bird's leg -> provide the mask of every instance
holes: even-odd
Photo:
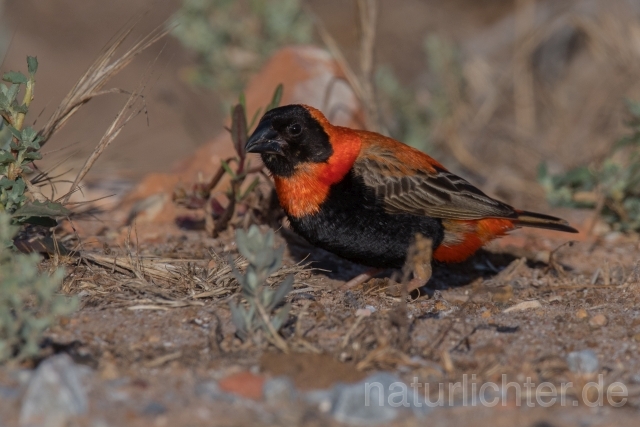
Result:
[[[341,288],[348,289],[353,288],[363,284],[381,272],[384,269],[376,268],[371,268],[365,272],[355,277],[344,284]]]
[[[409,274],[413,272],[413,278],[407,283],[407,292],[409,293],[423,286],[428,282],[432,275],[432,241],[419,233],[415,237],[415,241],[409,249],[404,269],[405,278],[402,283],[406,283]]]
[[[414,268],[413,274],[413,278],[409,282],[407,286],[407,292],[409,293],[427,284],[430,279],[432,275],[432,266],[430,261],[426,263],[422,263]]]

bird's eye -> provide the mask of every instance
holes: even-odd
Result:
[[[288,127],[289,132],[292,136],[296,136],[300,135],[302,131],[302,127],[300,124],[296,123],[292,124]]]

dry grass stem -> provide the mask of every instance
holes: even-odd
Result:
[[[366,129],[378,132],[380,131],[380,120],[377,99],[375,92],[374,77],[374,54],[376,35],[376,28],[378,12],[377,0],[357,0],[356,2],[358,7],[360,28],[360,54],[361,82],[363,99],[361,99],[365,112]]]
[[[256,300],[255,305],[263,321],[266,326],[270,336],[268,337],[269,341],[272,341],[274,345],[284,353],[288,353],[289,351],[286,341],[280,336],[271,323],[269,316],[264,308],[260,302]]]
[[[142,257],[133,253],[127,244],[127,253],[119,256],[85,251],[80,252],[79,256],[92,267],[91,280],[82,279],[83,276],[66,283],[63,289],[66,292],[83,292],[89,295],[101,296],[100,303],[109,302],[108,295],[132,309],[162,310],[193,305],[200,306],[204,304],[201,300],[207,298],[221,298],[234,294],[239,288],[232,271],[232,266],[226,258],[213,254],[208,268],[197,264],[206,264],[208,260],[196,259],[183,259],[152,257]],[[294,275],[310,271],[308,264],[299,264],[283,267],[267,279],[269,284],[277,284],[290,275]],[[248,264],[244,258],[238,257],[233,261],[236,268],[243,271]],[[121,298],[116,295],[124,291],[143,297],[142,299]],[[302,284],[297,281],[298,287]]]
[[[534,93],[534,80],[533,71],[531,65],[531,56],[536,46],[527,35],[533,30],[535,18],[535,0],[516,0],[516,44],[513,62],[514,98],[516,125],[518,129],[526,135],[530,135],[534,132],[536,123],[536,115]]]
[[[144,86],[142,82],[137,89],[131,94],[122,108],[97,145],[92,153],[84,163],[82,168],[74,180],[69,190],[63,198],[63,203],[68,203],[70,198],[75,191],[79,184],[105,150],[117,137],[126,125],[143,111],[143,107],[139,108],[134,108],[140,97]]]
[[[322,41],[338,64],[345,75],[347,81],[353,90],[357,98],[361,100],[365,97],[363,86],[360,79],[347,60],[336,41],[331,34],[326,28],[320,19],[313,12],[309,11],[310,15],[313,19],[315,26]]]
[[[131,33],[137,22],[134,22],[131,26],[127,27],[109,43],[100,55],[82,76],[63,100],[40,133],[43,137],[42,146],[77,112],[80,107],[95,97],[110,93],[123,93],[120,89],[101,90],[105,84],[114,76],[129,64],[134,58],[168,34],[171,29],[164,25],[155,29],[136,43],[121,56],[113,59],[118,49]]]

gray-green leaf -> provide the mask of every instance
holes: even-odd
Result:
[[[35,202],[26,204],[16,211],[13,215],[15,217],[31,217],[35,216],[42,217],[63,217],[68,216],[71,212],[66,208],[62,204],[50,201],[46,202],[42,202],[35,201]]]
[[[25,84],[28,82],[28,78],[23,73],[14,71],[9,71],[3,75],[2,79],[10,83],[17,84]]]
[[[37,57],[27,56],[27,58],[28,72],[32,75],[33,75],[37,72],[38,68],[38,62]]]

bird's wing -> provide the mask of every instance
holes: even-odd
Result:
[[[517,214],[512,207],[491,198],[465,180],[448,171],[429,156],[400,143],[390,144],[387,138],[386,144],[365,147],[354,164],[354,173],[362,178],[365,184],[373,189],[377,197],[383,201],[386,211],[393,214],[407,213],[417,215],[424,215],[444,219],[471,220],[486,218],[516,218]]]

